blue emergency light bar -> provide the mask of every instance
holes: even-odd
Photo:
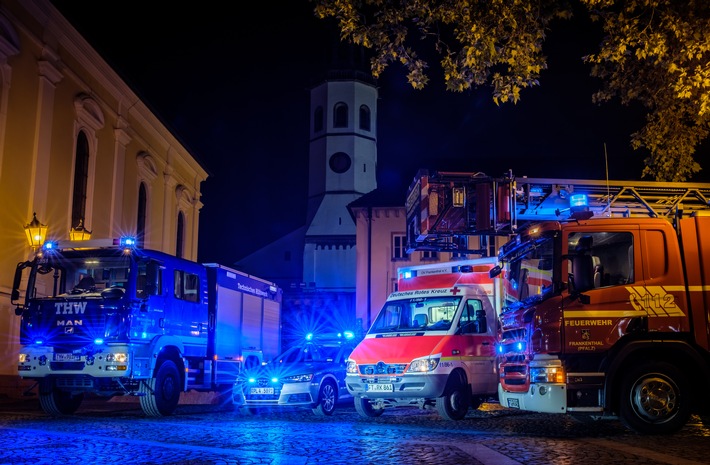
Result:
[[[135,237],[131,236],[124,236],[119,239],[119,245],[122,247],[133,247],[137,245],[137,241]]]
[[[574,209],[579,208],[583,208],[588,206],[588,199],[586,194],[572,194],[570,197],[570,208]]]
[[[58,243],[55,241],[46,241],[42,246],[43,250],[48,251],[54,250],[58,249]]]

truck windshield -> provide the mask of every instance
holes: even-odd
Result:
[[[61,295],[79,295],[85,293],[99,292],[107,287],[126,287],[131,264],[129,256],[120,253],[112,254],[98,254],[94,255],[75,253],[69,254],[58,254],[43,258],[39,263],[32,297],[47,297]]]
[[[504,258],[505,262],[505,272],[503,276],[504,288],[504,307],[509,308],[516,308],[521,302],[541,300],[547,296],[552,289],[553,237],[547,237],[525,244],[514,251],[508,256]]]
[[[386,302],[367,334],[380,334],[406,331],[407,332],[413,331],[420,332],[449,330],[461,301],[461,297],[434,297],[430,298],[415,298],[396,300]]]

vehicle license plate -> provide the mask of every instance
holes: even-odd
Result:
[[[510,398],[508,400],[507,398],[508,407],[511,408],[519,409],[519,401],[518,399]]]
[[[251,388],[250,390],[250,394],[259,395],[269,394],[272,395],[274,394],[274,389],[273,387],[270,387],[266,388]]]
[[[68,353],[55,353],[54,356],[54,360],[58,362],[63,362],[78,361],[80,360],[80,356]]]
[[[367,386],[366,390],[370,392],[393,392],[394,390],[393,384],[367,384]]]

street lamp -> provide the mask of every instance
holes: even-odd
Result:
[[[45,239],[47,231],[47,225],[41,223],[36,219],[36,212],[33,213],[33,217],[32,221],[28,224],[24,226],[25,231],[28,243],[33,249],[40,247],[43,243]]]
[[[69,233],[71,241],[82,241],[89,240],[91,236],[92,232],[85,228],[83,222],[83,218],[80,218],[78,224],[70,229],[70,233]]]

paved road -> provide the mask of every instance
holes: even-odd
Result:
[[[577,464],[689,465],[710,464],[710,426],[697,417],[678,434],[658,437],[640,436],[625,429],[617,422],[582,423],[566,416],[532,414],[504,409],[494,404],[485,404],[481,410],[471,412],[460,422],[445,422],[434,413],[408,409],[389,411],[379,418],[361,419],[351,406],[342,407],[331,417],[317,417],[308,410],[291,409],[273,410],[250,416],[212,404],[182,404],[174,416],[159,418],[145,418],[134,399],[122,402],[92,401],[85,404],[75,416],[51,419],[41,412],[36,401],[0,403],[0,464],[33,465],[93,464],[97,463],[195,465],[223,465],[266,464],[273,465],[354,464],[402,465],[413,464],[554,465]]]

